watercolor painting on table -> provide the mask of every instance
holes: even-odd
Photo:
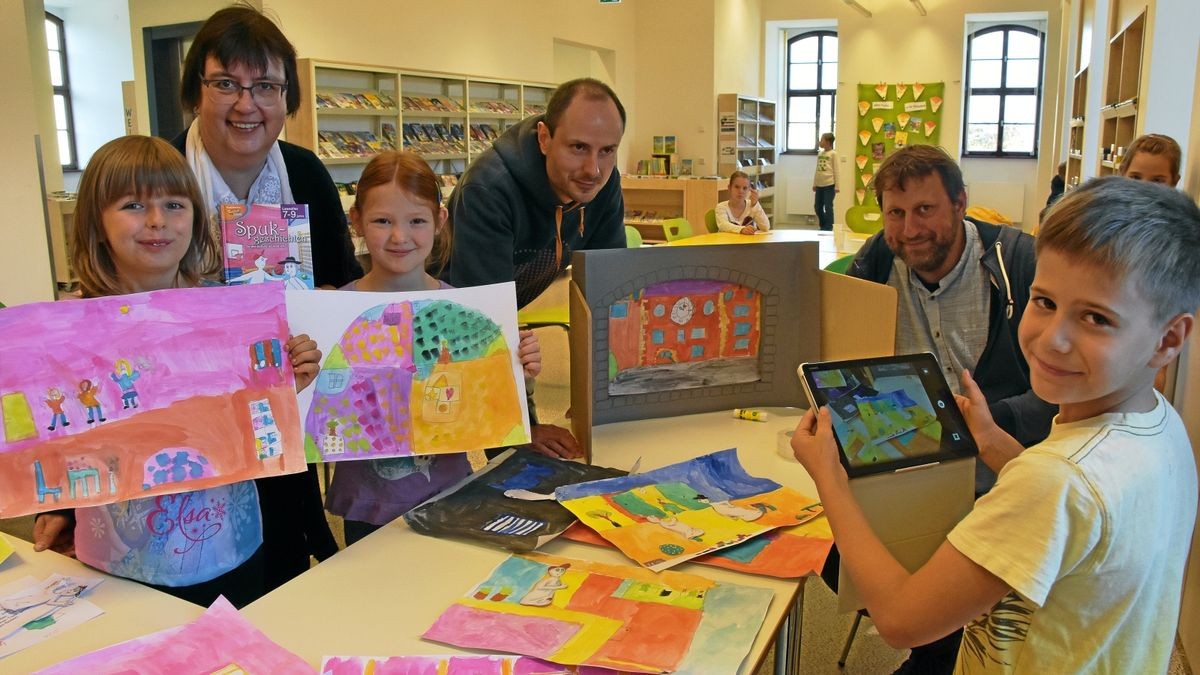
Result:
[[[781,578],[797,578],[820,573],[832,547],[833,537],[821,505],[814,500],[804,510],[813,517],[797,525],[772,530],[742,543],[691,559],[691,562],[752,574]],[[601,546],[612,546],[611,542],[578,521],[561,535],[566,539]]]
[[[145,675],[165,673],[195,673],[239,675],[251,673],[313,673],[314,669],[304,660],[275,643],[250,623],[222,595],[195,621],[110,646],[69,660],[38,672],[45,675],[73,675],[79,673],[94,675]]]
[[[560,534],[576,521],[576,516],[552,499],[555,489],[566,485],[625,475],[624,471],[547,457],[526,448],[513,448],[494,458],[487,466],[405,514],[404,518],[411,528],[421,534],[462,538],[518,552],[530,551]],[[543,495],[546,499],[528,499]]]
[[[688,279],[650,284],[608,307],[609,370],[608,391],[610,395],[628,395],[759,381],[760,318],[762,303],[762,292],[732,282],[708,279]]]
[[[563,487],[556,491],[556,499],[586,524],[640,565],[656,570],[662,570],[697,556],[739,544],[775,528],[798,524],[812,517],[805,509],[815,501],[767,479],[750,476],[738,462],[736,449],[727,449],[640,474]]]
[[[9,517],[58,508],[78,507],[191,490],[304,470],[303,444],[292,369],[284,348],[289,334],[282,285],[177,289],[77,301],[31,304],[0,310],[0,425],[0,516]]]
[[[735,673],[749,652],[774,594],[769,589],[717,583],[700,576],[669,571],[657,574],[641,568],[535,554],[507,558],[464,597],[449,607],[421,637],[465,648],[513,652],[566,665],[583,665],[637,672]]]
[[[300,393],[300,406],[304,414],[305,448],[309,461],[342,461],[461,452],[530,442],[523,374],[517,355],[518,338],[514,286],[511,282],[478,287],[404,293],[333,291],[289,292],[287,302],[293,331],[315,338],[324,356],[321,371],[313,386]]]
[[[621,671],[603,668],[566,666],[528,657],[500,655],[439,655],[435,656],[402,656],[380,657],[356,656],[329,656],[325,657],[320,671],[321,675],[626,675],[626,671]]]

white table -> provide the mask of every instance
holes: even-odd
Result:
[[[422,641],[418,636],[448,607],[508,556],[505,552],[463,542],[421,536],[397,520],[242,610],[246,617],[270,637],[316,666],[325,654],[385,655],[450,653],[462,651],[437,643]],[[640,456],[642,471],[721,449],[738,446],[740,460],[751,474],[767,477],[815,496],[812,484],[799,464],[776,453],[778,431],[794,428],[800,412],[788,409],[767,409],[773,413],[767,423],[732,419],[731,411],[603,425],[594,430],[594,462],[628,470]],[[803,579],[784,580],[747,575],[715,567],[686,563],[673,569],[706,576],[719,582],[764,587],[774,592],[774,601],[741,673],[754,674],[783,623],[790,617],[785,657],[798,657],[800,620],[798,608],[802,597]],[[548,553],[613,563],[630,563],[619,551],[558,539],[540,550]]]

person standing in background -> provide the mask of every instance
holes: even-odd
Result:
[[[820,230],[831,231],[834,221],[833,208],[834,197],[839,190],[837,176],[837,157],[833,147],[836,137],[831,133],[823,133],[818,144],[820,150],[817,159],[813,183],[815,198],[814,206]]]

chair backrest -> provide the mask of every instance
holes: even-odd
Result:
[[[627,243],[627,248],[637,248],[641,247],[643,243],[643,239],[640,232],[634,227],[626,225],[625,227],[625,231]]]
[[[715,209],[711,209],[705,213],[705,226],[709,233],[717,233],[718,231]]]
[[[672,241],[693,236],[693,232],[690,223],[684,218],[671,218],[663,221],[662,225],[666,241]]]
[[[832,261],[824,267],[824,270],[841,274],[846,274],[856,254],[849,254],[836,259]]]

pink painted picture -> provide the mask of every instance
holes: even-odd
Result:
[[[0,494],[0,518],[193,490],[259,477],[299,472],[306,467],[293,374],[284,347],[289,335],[282,284],[164,290],[116,297],[26,305],[0,310]]]
[[[219,597],[200,617],[189,623],[124,642],[77,657],[41,671],[38,675],[61,675],[81,673],[92,675],[148,675],[166,673],[198,673],[232,675],[248,673],[310,674],[316,672],[307,662],[275,643],[247,620],[223,597]]]
[[[612,670],[604,668],[567,666],[527,657],[499,655],[437,655],[433,656],[402,656],[380,657],[356,656],[328,656],[324,658],[320,675],[626,675],[627,671]]]

